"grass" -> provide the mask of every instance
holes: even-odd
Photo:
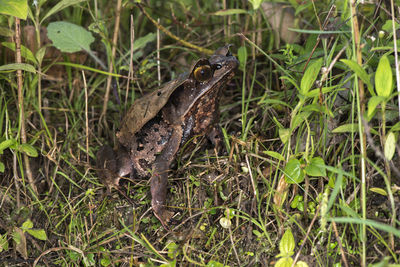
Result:
[[[400,130],[398,92],[395,53],[397,49],[392,27],[399,27],[388,1],[380,6],[366,3],[353,6],[345,1],[289,2],[299,23],[283,27],[297,29],[301,36],[297,43],[288,44],[276,37],[276,28],[268,19],[269,15],[253,1],[244,5],[241,1],[218,2],[176,1],[169,3],[150,1],[145,13],[132,2],[97,1],[93,3],[76,1],[61,8],[48,1],[38,9],[30,5],[32,17],[21,21],[23,43],[32,51],[32,55],[22,54],[22,59],[34,69],[24,66],[23,83],[18,84],[16,70],[0,72],[0,170],[0,250],[1,266],[154,266],[198,265],[203,266],[292,266],[293,262],[310,266],[396,266],[399,262],[399,155],[398,134]],[[168,206],[175,212],[170,233],[164,229],[151,211],[149,181],[136,179],[123,179],[123,191],[133,200],[134,207],[114,190],[109,195],[95,172],[95,155],[101,144],[116,144],[115,134],[123,115],[135,99],[188,69],[194,60],[227,43],[234,44],[232,50],[241,62],[237,75],[222,93],[220,122],[224,135],[223,152],[197,147],[189,157],[178,157],[169,177]],[[73,55],[56,52],[56,59],[41,56],[26,40],[40,33],[40,27],[58,20],[67,21],[91,30],[95,39],[88,51]],[[3,42],[1,63],[7,70],[16,62],[8,45]],[[13,31],[16,21],[5,15],[0,18],[3,34]],[[157,38],[157,28],[146,14],[163,26]],[[25,120],[21,120],[19,103],[23,103]],[[131,24],[134,29],[134,46],[130,36]],[[26,31],[25,25],[33,25],[32,31]]]

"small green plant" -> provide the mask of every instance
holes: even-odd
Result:
[[[292,255],[294,254],[295,244],[294,238],[290,228],[288,228],[282,237],[281,241],[280,242],[279,247],[280,253],[275,257],[280,258],[277,262],[276,261],[275,267],[288,267],[292,266],[293,262]],[[293,266],[298,267],[306,267],[309,265],[303,261],[299,261]]]

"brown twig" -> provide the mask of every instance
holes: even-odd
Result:
[[[110,74],[113,70],[113,59],[115,58],[117,42],[119,30],[120,21],[121,7],[122,0],[118,0],[117,3],[116,11],[116,15],[114,29],[114,33],[112,43],[112,53],[110,59],[108,71]],[[102,112],[100,117],[100,121],[105,118],[105,117],[107,110],[107,106],[109,98],[110,90],[111,86],[112,76],[108,76],[107,79],[106,91],[104,97],[103,107]]]
[[[127,103],[129,92],[129,90],[130,82],[133,81],[133,54],[134,48],[133,46],[135,38],[134,24],[133,20],[133,16],[131,14],[130,19],[130,59],[128,77],[126,89],[125,100],[125,106]]]
[[[336,225],[336,224],[333,220],[332,223],[333,228],[336,238],[337,241],[341,252],[341,256],[344,264],[346,266],[344,267],[348,267],[349,266],[346,258],[345,255],[343,248],[343,244],[342,243],[339,235],[338,232]]]
[[[17,73],[18,95],[18,103],[20,119],[21,127],[20,133],[21,139],[21,143],[23,144],[27,143],[26,131],[25,118],[24,110],[23,87],[23,83],[22,70],[18,68]],[[21,52],[21,38],[20,19],[16,17],[15,20],[15,37],[16,51],[15,49],[16,57],[16,63],[22,63]],[[36,186],[34,182],[33,175],[31,169],[28,155],[24,153],[23,157],[24,157],[25,170],[28,180],[28,182],[32,189],[35,194],[39,194],[38,193]]]
[[[174,39],[179,42],[185,46],[196,50],[200,52],[208,55],[212,55],[214,52],[212,50],[200,47],[190,43],[178,37],[171,32],[151,17],[140,4],[137,4],[137,5],[143,13],[155,26],[166,34],[173,39]]]

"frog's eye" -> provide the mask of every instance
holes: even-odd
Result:
[[[210,65],[203,65],[196,68],[195,69],[193,73],[196,80],[200,82],[204,82],[208,80],[212,77],[213,73],[212,69],[211,69]]]
[[[222,68],[222,65],[218,63],[219,64],[215,64],[215,69],[216,69],[218,70]]]

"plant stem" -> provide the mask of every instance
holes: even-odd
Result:
[[[26,132],[25,119],[24,108],[23,89],[23,85],[22,70],[18,68],[17,73],[18,95],[18,105],[19,109],[20,121],[21,126],[20,131],[21,143],[23,144],[27,143]],[[20,19],[16,17],[15,20],[15,36],[16,52],[15,50],[16,56],[16,63],[22,63],[21,52],[21,38]],[[25,167],[25,171],[28,179],[29,184],[34,192],[34,193],[38,193],[37,189],[34,183],[32,172],[30,167],[29,158],[24,152],[23,154]]]

